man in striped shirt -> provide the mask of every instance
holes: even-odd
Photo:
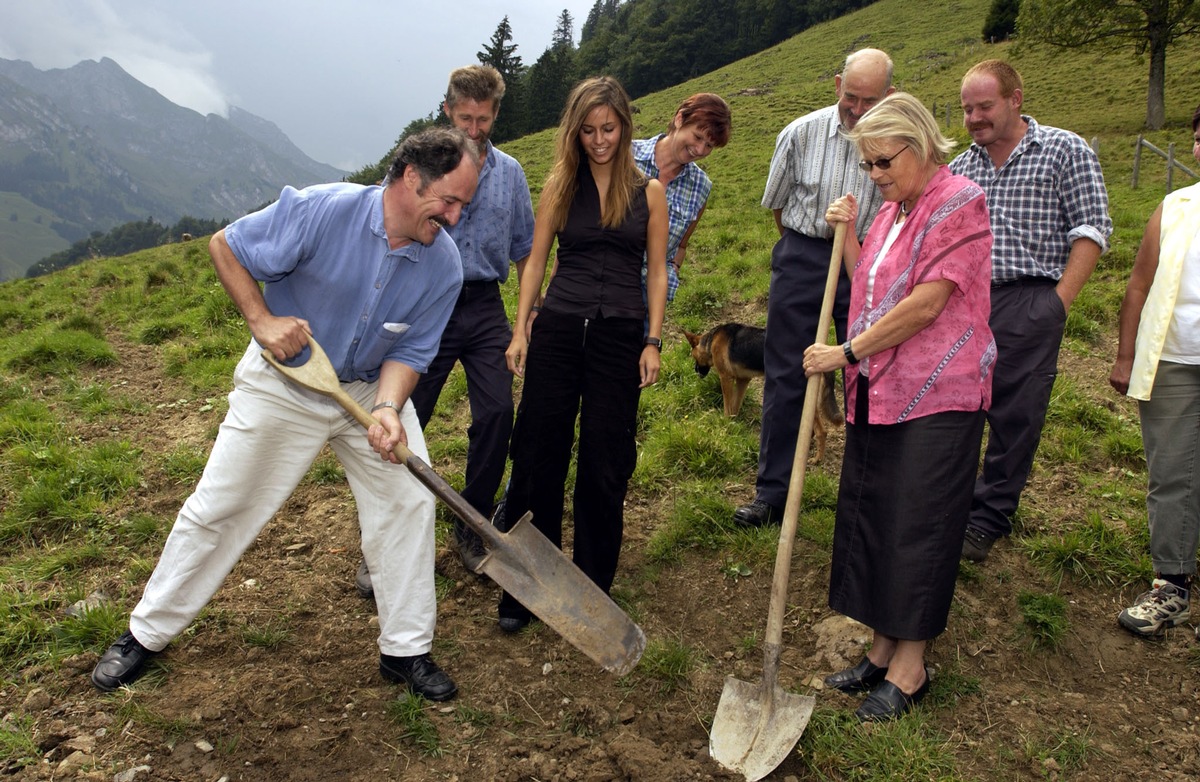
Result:
[[[1011,520],[1032,467],[1057,370],[1057,358],[1069,308],[1107,248],[1112,229],[1102,172],[1096,154],[1077,134],[1041,124],[1020,112],[1023,98],[1022,77],[1007,62],[992,59],[973,66],[962,79],[961,96],[965,124],[974,143],[951,163],[952,172],[970,177],[985,190],[994,240],[990,323],[997,345],[992,405],[988,413],[989,434],[982,473],[977,480],[962,556],[972,561],[984,561],[996,540],[1012,532]]]
[[[854,229],[860,240],[865,234],[883,200],[868,175],[859,169],[860,156],[846,134],[873,105],[895,90],[892,86],[892,60],[878,49],[862,49],[851,54],[834,80],[837,103],[795,119],[778,136],[762,204],[772,210],[781,237],[773,249],[766,332],[764,389],[759,462],[755,500],[736,509],[733,520],[744,527],[780,523],[785,504],[807,383],[803,366],[803,350],[815,336],[832,250],[833,230],[823,218],[828,205],[838,197],[853,192],[860,206]],[[850,284],[843,270],[833,311],[838,340],[845,340]]]

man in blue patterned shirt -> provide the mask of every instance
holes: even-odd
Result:
[[[463,363],[471,414],[463,496],[481,515],[490,516],[503,474],[514,415],[512,380],[504,356],[512,335],[500,290],[512,263],[517,264],[517,279],[532,246],[534,215],[528,186],[522,166],[512,157],[494,147],[488,139],[506,88],[501,74],[490,66],[472,65],[452,71],[442,109],[453,125],[466,133],[476,146],[483,163],[474,200],[463,212],[460,222],[446,230],[461,251],[463,286],[441,340],[439,351],[411,396],[422,429],[428,424],[445,381],[456,363]],[[473,572],[485,553],[481,540],[456,517],[454,524],[456,546],[465,567]],[[365,561],[360,566],[355,583],[363,598],[372,596],[371,579]]]
[[[961,96],[965,124],[974,142],[950,164],[953,172],[969,177],[985,190],[994,239],[991,325],[997,345],[992,404],[987,416],[990,430],[981,477],[977,480],[970,520],[965,535],[963,557],[973,561],[984,561],[998,538],[1012,533],[1011,519],[1029,475],[1042,430],[1057,369],[1057,358],[1069,308],[1107,248],[1112,226],[1101,168],[1093,150],[1075,133],[1043,125],[1021,112],[1023,84],[1019,73],[1003,60],[986,60],[972,67],[962,79]]]

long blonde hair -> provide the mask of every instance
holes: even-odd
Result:
[[[555,161],[544,186],[538,209],[544,210],[556,232],[565,226],[569,208],[578,186],[578,172],[583,152],[579,137],[580,130],[590,112],[597,107],[608,106],[617,116],[621,125],[621,136],[613,159],[612,176],[604,202],[602,226],[613,229],[624,220],[637,189],[644,185],[645,178],[636,167],[632,154],[632,114],[627,93],[617,80],[609,76],[584,79],[573,88],[566,102],[555,137]]]

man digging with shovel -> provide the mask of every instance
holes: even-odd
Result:
[[[137,680],[149,658],[166,647],[203,609],[242,555],[303,478],[320,449],[328,442],[344,467],[358,507],[363,551],[374,584],[380,625],[380,674],[433,701],[453,699],[458,688],[429,656],[437,611],[434,589],[434,497],[392,452],[400,442],[427,461],[426,447],[409,395],[438,349],[439,340],[462,285],[460,253],[443,228],[455,224],[475,193],[480,164],[475,147],[461,131],[437,128],[409,138],[400,146],[383,186],[366,187],[343,183],[285,190],[277,202],[228,226],[211,239],[210,250],[221,283],[242,312],[253,338],[235,372],[228,411],[199,484],[181,509],[158,563],[130,620],[130,628],[103,655],[91,675],[96,688],[108,692]],[[289,382],[259,355],[265,348],[281,361],[304,356],[311,334],[322,340],[344,391],[378,417],[364,438],[358,423],[333,400]]]

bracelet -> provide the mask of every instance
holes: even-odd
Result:
[[[539,305],[535,305],[531,308],[532,312],[541,312],[543,306]]]
[[[849,364],[855,364],[859,362],[858,358],[855,355],[851,347],[851,340],[847,340],[842,346],[843,353],[847,359]]]
[[[391,408],[398,416],[400,413],[400,407],[394,402],[389,400],[378,404],[371,408],[371,414],[384,408]]]

